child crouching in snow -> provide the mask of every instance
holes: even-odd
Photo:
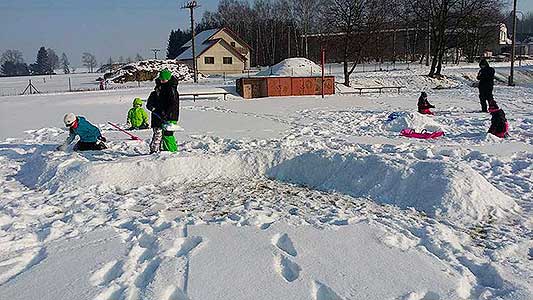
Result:
[[[433,111],[432,113],[430,109],[436,107],[432,105],[428,102],[427,97],[427,93],[425,92],[421,92],[421,94],[418,100],[418,112],[422,114],[426,114],[433,115]]]
[[[107,148],[104,143],[106,140],[101,134],[100,130],[95,126],[88,121],[82,116],[77,116],[72,113],[69,113],[64,116],[64,123],[67,128],[69,128],[69,135],[66,141],[61,145],[57,147],[57,151],[58,150],[64,151],[74,140],[77,135],[80,139],[74,147],[74,151],[97,150],[102,150]]]
[[[127,125],[129,130],[142,129],[148,129],[149,126],[148,121],[148,115],[142,107],[142,100],[139,98],[135,98],[133,102],[133,106],[128,112],[127,121]]]
[[[500,109],[495,101],[489,102],[489,108],[488,110],[491,115],[491,125],[488,131],[490,133],[501,138],[504,138],[508,136],[508,131],[509,127],[504,111]]]

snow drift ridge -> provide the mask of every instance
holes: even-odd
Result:
[[[357,197],[368,197],[380,203],[390,204],[403,208],[412,207],[433,217],[443,217],[460,222],[478,221],[490,214],[497,215],[518,209],[516,202],[497,189],[478,173],[466,164],[432,160],[415,162],[390,158],[385,156],[372,155],[359,157],[353,154],[344,155],[319,151],[304,154],[285,161],[266,172],[268,177],[280,180],[303,185],[322,190],[331,190]]]
[[[162,154],[158,156],[129,157],[108,161],[92,161],[76,153],[67,158],[49,153],[35,152],[21,169],[17,177],[19,181],[32,188],[47,189],[52,193],[80,188],[97,187],[100,191],[108,189],[130,189],[145,185],[166,183],[209,182],[220,180],[242,179],[265,176],[271,179],[302,185],[321,190],[338,192],[357,197],[368,197],[379,203],[395,205],[401,208],[413,208],[434,217],[441,217],[460,222],[478,221],[490,214],[497,216],[517,210],[516,202],[491,185],[487,180],[466,164],[434,160],[414,161],[382,155],[364,155],[335,153],[328,151],[307,152],[299,155],[282,151],[262,152],[236,151],[221,155],[172,155]]]

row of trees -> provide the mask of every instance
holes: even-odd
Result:
[[[62,54],[60,59],[53,49],[41,47],[38,51],[35,63],[29,65],[24,62],[22,54],[19,50],[5,50],[0,57],[0,73],[5,76],[43,75],[53,74],[55,69],[62,68],[65,73],[70,73],[70,63],[65,53]]]
[[[49,48],[41,47],[38,51],[35,63],[29,65],[25,63],[21,51],[17,50],[7,50],[2,53],[0,57],[0,76],[15,76],[38,75],[45,75],[54,74],[56,70],[61,69],[65,74],[69,74],[71,71],[70,62],[66,54],[62,53],[60,58],[53,49]],[[84,52],[81,59],[82,65],[86,67],[91,74],[99,66],[95,55],[88,52]],[[133,60],[131,57],[124,59],[121,55],[115,62],[111,56],[107,62],[111,65],[116,63],[123,64],[143,60],[143,57],[138,53]]]
[[[517,27],[517,38],[521,41],[526,38],[533,36],[533,12],[530,12],[526,14],[518,14]],[[507,23],[510,29],[511,22],[512,20],[510,17]]]
[[[272,65],[287,57],[302,56],[310,58],[311,50],[310,40],[327,48],[328,53],[335,53],[338,60],[344,64],[345,84],[349,85],[349,77],[358,63],[380,59],[387,53],[392,53],[390,59],[395,61],[398,51],[393,50],[384,51],[397,46],[397,33],[407,32],[409,48],[421,55],[411,57],[422,61],[429,49],[430,62],[429,76],[436,77],[441,75],[443,62],[446,54],[450,49],[460,49],[468,56],[472,58],[480,55],[496,32],[486,29],[490,26],[496,26],[507,18],[503,12],[505,0],[403,0],[395,1],[393,6],[388,0],[252,0],[220,0],[217,10],[213,12],[205,12],[198,26],[198,31],[210,28],[228,27],[245,40],[253,48],[251,65]],[[179,52],[181,45],[190,39],[190,32],[178,30],[170,33],[167,58],[175,58]]]

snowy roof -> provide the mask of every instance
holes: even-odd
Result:
[[[195,36],[196,57],[197,57],[206,50],[218,41],[208,41],[214,34],[221,29],[209,29],[211,30],[206,30],[199,33]],[[192,39],[186,43],[181,47],[189,47],[175,59],[179,60],[187,60],[192,59]]]
[[[203,43],[198,43],[195,45],[196,49],[196,57],[197,57],[206,50],[218,42],[219,41],[215,40],[213,41],[207,41]],[[193,55],[192,54],[192,48],[190,45],[186,50],[177,57],[176,60],[188,60],[192,59]]]
[[[221,29],[209,29],[211,30],[206,30],[196,34],[195,37],[195,43],[197,44],[202,43],[206,41]],[[191,42],[192,40],[187,41],[182,47],[190,47],[192,46]]]

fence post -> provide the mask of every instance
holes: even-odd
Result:
[[[69,92],[72,92],[71,79],[71,77],[68,78]]]

